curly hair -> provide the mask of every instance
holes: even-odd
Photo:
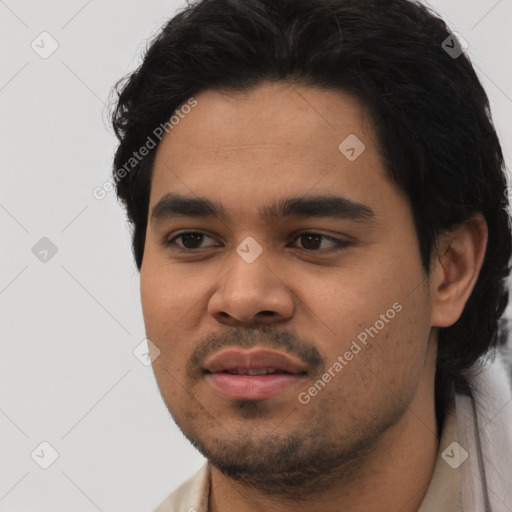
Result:
[[[455,45],[450,29],[435,12],[421,4],[410,0],[201,0],[184,8],[170,20],[150,43],[138,70],[118,81],[114,91],[117,103],[112,114],[112,123],[120,143],[113,162],[117,196],[125,207],[133,230],[133,250],[138,270],[142,265],[153,163],[157,146],[120,179],[118,171],[146,141],[149,135],[191,97],[206,90],[246,91],[266,81],[284,81],[348,93],[358,98],[367,110],[377,133],[378,145],[388,179],[404,192],[410,204],[419,242],[422,265],[427,276],[439,235],[481,211],[488,225],[488,246],[479,278],[459,320],[452,326],[440,329],[437,368],[456,381],[465,382],[464,372],[483,355],[504,342],[506,329],[499,323],[508,301],[507,279],[512,248],[506,171],[502,151],[492,120],[488,98],[466,54],[453,55],[446,50],[446,40]]]

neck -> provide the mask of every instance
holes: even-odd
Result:
[[[431,480],[438,451],[439,433],[436,418],[434,394],[434,372],[426,373],[412,403],[400,420],[382,435],[377,446],[358,467],[356,474],[342,475],[329,489],[300,498],[300,510],[306,512],[315,511],[332,512],[343,510],[354,512],[380,512],[384,510],[399,510],[403,512],[416,512],[420,506]],[[266,495],[257,490],[241,484],[227,477],[210,464],[211,478],[209,512],[255,512],[264,509],[268,511],[292,512],[297,510],[297,500]],[[426,367],[435,367],[436,350],[431,344]]]

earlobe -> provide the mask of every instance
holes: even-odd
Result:
[[[487,224],[482,214],[478,213],[449,232],[441,235],[438,244],[438,255],[433,261],[433,266],[431,274],[431,282],[432,326],[439,327],[448,327],[454,324],[460,317],[477,281],[484,260],[488,236]]]

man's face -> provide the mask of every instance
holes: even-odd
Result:
[[[196,96],[197,104],[161,142],[155,160],[141,279],[142,302],[147,336],[161,351],[152,364],[166,406],[183,432],[215,466],[230,476],[268,488],[312,482],[314,475],[346,470],[351,461],[360,461],[382,440],[390,426],[397,425],[425,387],[432,383],[433,369],[430,340],[431,308],[410,208],[404,196],[386,179],[370,123],[364,123],[361,104],[342,93],[279,83],[262,85],[247,93],[230,94],[208,91]],[[180,215],[167,203],[152,211],[168,193],[221,204],[224,217],[199,215],[199,208]],[[298,197],[306,201],[293,203],[286,216],[263,216],[268,205]],[[247,375],[247,369],[287,369],[284,375]],[[321,196],[338,197],[341,201],[308,205],[307,200]]]

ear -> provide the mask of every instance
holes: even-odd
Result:
[[[438,240],[438,254],[433,258],[430,283],[432,311],[431,325],[435,327],[448,327],[454,324],[460,317],[476,283],[484,260],[488,236],[488,228],[482,213],[478,213],[452,230],[441,235]]]

